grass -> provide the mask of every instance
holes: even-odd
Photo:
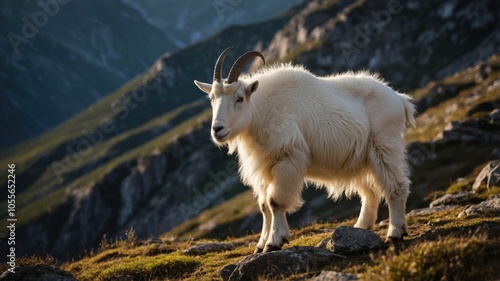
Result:
[[[489,239],[487,236],[460,238],[451,237],[441,240],[418,244],[410,247],[397,254],[394,248],[381,255],[373,255],[372,258],[376,265],[368,268],[366,272],[361,275],[364,280],[413,280],[417,281],[440,280],[486,280],[493,277],[496,270],[491,266],[499,263],[498,256],[500,254],[499,239]]]

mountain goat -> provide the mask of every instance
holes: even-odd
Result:
[[[301,192],[305,181],[325,188],[331,198],[337,199],[343,194],[349,196],[358,193],[363,204],[355,227],[371,229],[376,221],[378,206],[383,195],[388,205],[390,219],[386,241],[398,240],[407,234],[405,207],[410,185],[404,138],[406,124],[414,125],[414,106],[410,97],[396,92],[376,76],[365,72],[318,77],[301,67],[288,64],[264,68],[254,73],[240,77],[243,67],[254,57],[264,58],[260,52],[248,52],[238,58],[232,67],[227,79],[222,79],[222,66],[230,47],[219,56],[214,69],[213,84],[193,81],[210,99],[213,111],[211,134],[213,142],[218,146],[228,146],[230,155],[237,151],[242,182],[252,187],[263,216],[262,234],[254,252],[266,252],[278,250],[288,241],[289,229],[285,214],[297,210],[303,203]]]

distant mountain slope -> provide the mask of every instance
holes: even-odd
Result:
[[[186,0],[181,2],[174,0],[120,0],[125,4],[136,10],[153,26],[164,32],[167,37],[176,43],[177,47],[184,47],[197,42],[230,25],[246,25],[270,19],[280,13],[284,13],[292,6],[298,3],[298,0],[283,0],[265,1],[261,0],[253,1],[244,1],[240,0],[232,1],[212,1],[208,2],[204,0]]]
[[[19,0],[6,0],[1,4],[0,45],[0,77],[2,99],[0,121],[2,122],[0,148],[8,147],[39,134],[75,114],[136,75],[142,72],[159,56],[166,50],[175,50],[175,44],[156,28],[148,24],[137,12],[118,1],[70,1],[65,5],[48,6],[54,16],[50,16],[36,1]],[[46,24],[35,24],[33,15],[46,16]],[[52,1],[41,1],[48,4]]]
[[[135,0],[79,1],[52,1],[5,0],[0,7],[0,79],[1,88],[0,121],[2,125],[0,132],[0,150],[9,147],[52,128],[79,112],[135,76],[147,70],[156,59],[166,52],[172,52],[208,36],[231,24],[242,24],[267,19],[291,6],[295,1],[274,1],[270,4],[263,1],[222,3],[201,1],[141,1]],[[259,16],[246,16],[258,12]]]
[[[123,234],[127,228],[134,227],[141,238],[160,234],[214,206],[211,213],[226,218],[247,218],[241,231],[252,230],[259,222],[237,210],[230,210],[219,204],[244,190],[236,177],[234,157],[227,157],[210,143],[208,130],[210,115],[208,102],[192,83],[193,78],[210,82],[214,60],[225,47],[235,45],[235,50],[228,56],[225,74],[234,59],[245,50],[262,49],[266,54],[268,62],[284,60],[304,63],[312,72],[320,74],[344,70],[348,66],[339,62],[343,56],[340,50],[333,48],[332,42],[352,42],[356,27],[365,25],[371,14],[387,8],[384,1],[323,1],[317,0],[297,7],[281,17],[255,25],[230,27],[191,47],[165,55],[156,61],[149,72],[138,77],[97,102],[67,122],[37,138],[4,152],[0,159],[0,167],[12,162],[18,166],[19,196],[18,207],[22,225],[18,230],[19,237],[36,237],[20,247],[19,252],[30,253],[36,249],[59,256],[76,255],[84,248],[97,245],[104,233],[111,237]],[[382,72],[384,78],[396,89],[419,89],[423,81],[437,81],[415,92],[416,97],[424,97],[418,104],[420,112],[438,110],[433,116],[442,116],[442,105],[456,96],[460,105],[469,93],[475,93],[483,79],[488,87],[488,95],[479,95],[478,102],[485,97],[496,98],[497,61],[485,63],[469,75],[480,75],[477,79],[440,80],[477,63],[477,58],[472,51],[481,48],[483,57],[499,53],[498,6],[495,1],[477,1],[480,14],[469,2],[448,0],[440,3],[454,6],[447,18],[448,34],[460,34],[467,42],[467,47],[455,49],[455,43],[437,36],[425,46],[430,60],[418,61],[413,45],[407,43],[423,34],[432,34],[443,25],[439,5],[432,5],[425,1],[400,4],[404,9],[385,26],[388,34],[383,32],[359,53],[353,56],[352,69],[372,69]],[[409,140],[426,142],[411,144],[412,154],[422,152],[428,161],[414,173],[414,192],[410,207],[423,205],[420,190],[442,188],[486,159],[496,144],[479,145],[470,143],[439,147],[439,153],[449,158],[433,158],[433,150],[425,150],[427,143],[439,133],[432,131],[433,123],[423,123],[433,133],[420,132]],[[350,216],[357,207],[333,209],[323,195],[311,191],[305,194],[311,205],[291,218],[292,224],[339,216]],[[228,228],[211,218],[204,221],[202,235],[212,236],[225,235]],[[200,226],[199,219],[183,224],[178,234],[188,236]],[[461,163],[455,161],[462,152],[470,154],[471,162]],[[315,34],[322,35],[325,39],[335,36],[328,45],[309,36]],[[245,207],[245,211],[252,212],[253,205],[244,205],[248,198],[233,205]],[[272,51],[278,47],[288,46],[281,57]],[[450,120],[437,124],[441,129]],[[425,7],[424,13],[414,7]],[[450,169],[448,160],[456,163]],[[454,48],[452,53],[442,51]],[[419,63],[418,67],[411,67],[413,63]],[[454,116],[460,121],[464,116]],[[371,60],[380,63],[371,65]]]

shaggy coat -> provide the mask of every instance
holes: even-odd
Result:
[[[303,204],[301,193],[305,182],[312,183],[319,187],[324,187],[331,198],[337,199],[343,194],[347,195],[358,194],[362,201],[362,209],[355,227],[371,229],[375,222],[380,199],[384,197],[389,207],[390,219],[387,239],[400,239],[408,233],[405,218],[405,207],[410,185],[404,138],[406,125],[414,125],[414,107],[409,96],[395,92],[377,76],[366,72],[348,73],[322,77],[315,76],[302,67],[286,64],[263,69],[253,74],[240,77],[237,81],[230,84],[215,81],[213,85],[195,82],[201,89],[209,94],[213,108],[213,141],[220,146],[228,145],[229,153],[237,152],[242,181],[253,188],[264,218],[261,237],[256,248],[256,252],[278,250],[288,241],[288,226],[285,215],[296,210]]]

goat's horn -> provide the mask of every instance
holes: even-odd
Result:
[[[257,57],[261,57],[265,64],[265,59],[263,55],[259,52],[255,51],[251,51],[244,54],[237,59],[230,70],[227,82],[229,84],[234,82],[237,81],[245,65],[253,58],[259,56]]]
[[[221,53],[216,62],[214,69],[213,80],[218,82],[221,83],[222,79],[222,69],[224,61],[228,53],[233,47],[228,47]]]

